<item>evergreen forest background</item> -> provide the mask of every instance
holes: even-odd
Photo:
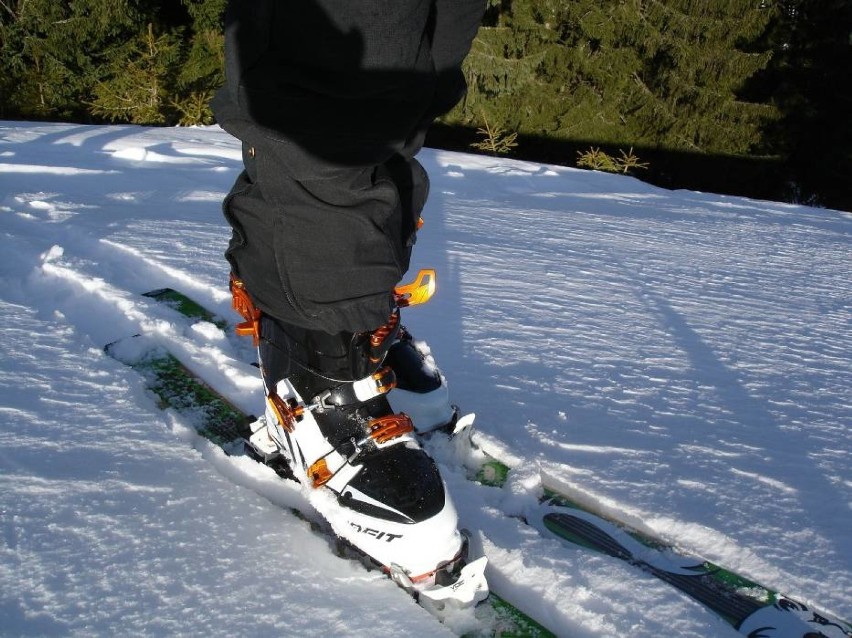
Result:
[[[434,127],[427,142],[432,146],[470,151],[473,144],[520,158],[570,165],[596,165],[589,158],[628,158],[615,167],[662,186],[742,194],[852,210],[852,0],[491,0],[465,69],[470,87],[466,100]],[[0,118],[173,125],[213,124],[208,101],[223,81],[223,41],[221,16],[226,0],[0,0]]]

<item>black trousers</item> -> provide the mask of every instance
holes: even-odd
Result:
[[[454,106],[464,94],[465,83],[461,68],[484,11],[485,0],[231,0],[226,16],[226,84],[217,94],[212,104],[219,124],[242,141],[245,167],[224,203],[224,213],[234,232],[226,256],[260,310],[286,324],[331,333],[371,331],[387,322],[393,306],[392,292],[407,270],[419,217],[428,193],[428,177],[415,158],[431,121]]]
[[[393,309],[392,291],[407,271],[420,214],[428,194],[428,176],[417,160],[397,155],[375,168],[337,168],[326,170],[320,178],[298,180],[280,169],[280,150],[274,141],[243,149],[245,168],[225,201],[224,212],[234,232],[226,255],[235,274],[244,281],[257,307],[284,323],[331,333],[371,331],[387,322]]]

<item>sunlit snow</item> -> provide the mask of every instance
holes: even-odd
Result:
[[[405,311],[404,322],[430,349],[448,379],[452,399],[477,417],[478,441],[516,467],[503,490],[471,484],[456,467],[443,470],[462,520],[490,558],[489,579],[498,590],[560,636],[737,636],[728,625],[669,586],[622,562],[546,539],[508,514],[522,514],[539,495],[541,473],[601,510],[841,617],[852,618],[852,243],[852,215],[836,211],[654,187],[632,178],[503,159],[424,149],[420,157],[433,182],[413,265],[438,269],[438,294],[430,304]],[[189,328],[177,313],[139,294],[161,287],[176,287],[232,322],[224,251],[230,234],[219,205],[240,169],[238,142],[216,127],[181,129],[1,122],[0,127],[0,550],[0,635],[353,635],[443,635],[446,631],[383,576],[332,554],[328,542],[286,509],[295,502],[265,467],[225,456],[174,414],[162,412],[138,375],[102,352],[104,344],[141,331],[173,344],[181,358],[249,413],[263,408],[250,344],[205,325]]]

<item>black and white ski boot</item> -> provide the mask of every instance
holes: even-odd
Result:
[[[381,567],[426,608],[440,616],[451,610],[472,607],[489,595],[484,573],[486,558],[469,561],[467,539],[459,530],[456,510],[432,458],[420,447],[410,415],[392,410],[389,399],[398,379],[388,361],[417,363],[410,339],[400,333],[398,310],[387,325],[372,333],[330,335],[285,324],[252,310],[251,332],[256,336],[267,401],[265,417],[256,424],[250,442],[256,453],[268,461],[282,456],[316,508],[339,536]],[[454,416],[445,399],[419,412],[424,428],[445,424]],[[445,387],[437,376],[428,384],[401,391],[425,396]],[[410,373],[409,384],[423,377]]]

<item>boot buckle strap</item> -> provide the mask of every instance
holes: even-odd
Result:
[[[371,420],[368,425],[369,433],[369,438],[374,440],[379,444],[383,444],[407,433],[414,431],[413,423],[410,417],[404,413],[398,413],[381,417]]]
[[[331,452],[318,459],[308,469],[307,473],[314,488],[319,488],[331,481],[340,470],[346,465],[354,465],[361,456],[368,450],[389,442],[399,437],[414,431],[414,426],[409,416],[404,413],[399,413],[371,419],[367,425],[367,435],[359,441],[353,437],[349,442],[353,450],[350,455],[343,454],[340,448],[334,450],[344,462],[337,469],[333,470],[329,467],[328,460]]]
[[[386,394],[396,386],[396,375],[389,366],[385,366],[372,375],[356,381],[343,384],[325,391],[315,397],[310,408],[322,411],[365,402],[378,396]]]
[[[369,356],[370,362],[374,364],[380,363],[383,359],[388,349],[388,342],[395,338],[401,328],[400,321],[400,313],[398,307],[391,315],[387,323],[370,333],[369,340],[370,351]]]
[[[236,325],[235,330],[238,336],[252,336],[254,346],[258,346],[260,339],[260,327],[261,311],[254,304],[246,289],[243,281],[239,279],[232,273],[230,277],[230,288],[232,295],[232,307],[246,320]]]

